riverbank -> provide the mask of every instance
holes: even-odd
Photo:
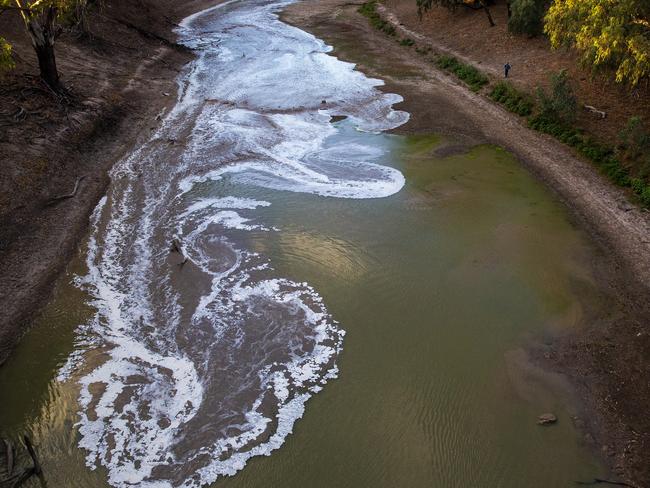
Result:
[[[584,403],[585,416],[575,421],[584,430],[586,441],[598,450],[615,474],[639,487],[650,477],[650,466],[646,454],[650,448],[650,382],[650,338],[646,325],[650,316],[649,290],[650,276],[650,214],[630,204],[622,190],[616,188],[569,148],[548,137],[532,132],[516,117],[438,69],[415,51],[370,26],[366,18],[356,11],[361,4],[334,0],[317,0],[292,5],[283,14],[284,20],[310,32],[334,46],[336,55],[342,59],[357,63],[360,70],[369,75],[386,80],[385,91],[401,94],[406,100],[396,107],[411,113],[410,122],[397,131],[406,134],[435,133],[448,135],[465,147],[486,143],[496,144],[509,150],[567,206],[575,222],[592,236],[599,249],[593,268],[609,298],[608,303],[584,314],[584,329],[557,337],[535,348],[537,359],[547,367],[567,375]],[[463,150],[457,147],[449,151]]]
[[[57,99],[39,81],[36,59],[17,11],[7,11],[0,19],[0,32],[13,44],[16,68],[0,78],[0,158],[4,167],[0,179],[0,303],[3,313],[0,317],[0,365],[4,362],[50,294],[56,281],[73,255],[86,231],[90,213],[105,192],[109,182],[108,170],[136,144],[146,139],[157,126],[162,115],[175,101],[176,81],[180,68],[193,57],[190,51],[176,44],[173,30],[180,19],[216,2],[199,0],[182,3],[144,1],[136,8],[129,2],[115,0],[106,2],[101,9],[92,9],[88,23],[90,33],[63,32],[56,46],[57,62],[64,85],[70,90],[69,100]],[[73,198],[58,198],[73,193]]]

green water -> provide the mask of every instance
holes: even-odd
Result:
[[[440,158],[433,155],[434,148],[446,142],[434,137],[373,136],[374,143],[387,151],[383,162],[401,170],[407,181],[403,190],[389,199],[351,200],[249,188],[246,194],[273,203],[259,212],[259,221],[281,231],[248,233],[245,246],[268,257],[279,275],[310,283],[322,296],[330,312],[347,332],[339,363],[340,376],[308,402],[305,414],[281,449],[268,457],[254,458],[237,476],[217,481],[216,487],[492,487],[533,488],[573,486],[573,481],[602,475],[602,470],[571,424],[572,401],[553,376],[540,375],[526,363],[521,348],[531,341],[544,342],[580,324],[582,311],[596,305],[600,296],[589,269],[591,249],[583,235],[571,225],[564,209],[505,151],[492,147],[476,147],[469,154]],[[35,437],[49,487],[107,487],[103,470],[90,471],[84,464],[84,452],[76,448],[75,382],[57,383],[54,376],[74,346],[74,328],[92,314],[83,294],[70,283],[75,273],[83,273],[82,256],[72,263],[48,307],[0,373],[0,431],[15,439],[25,430]],[[558,414],[559,424],[546,428],[536,425],[536,416],[548,410]],[[41,486],[35,478],[24,486]]]

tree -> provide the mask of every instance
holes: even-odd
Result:
[[[575,121],[577,110],[577,100],[566,70],[563,70],[551,76],[551,89],[548,95],[543,89],[538,88],[537,92],[540,108],[540,116],[547,121],[558,122],[566,124],[570,124]]]
[[[20,13],[38,60],[41,78],[53,91],[59,91],[61,87],[56,61],[54,47],[56,39],[62,30],[60,22],[61,16],[76,9],[81,5],[85,7],[86,0],[0,0],[0,11],[11,10],[16,10]],[[0,38],[0,67],[10,67],[12,63],[11,54],[11,47],[6,40]]]
[[[418,14],[421,18],[423,12],[431,10],[435,6],[441,6],[450,10],[455,11],[460,6],[477,10],[481,9],[485,10],[488,19],[491,26],[495,26],[496,25],[493,19],[488,5],[490,0],[416,0],[418,8]]]
[[[584,63],[596,69],[609,68],[615,71],[616,82],[628,82],[634,86],[641,80],[650,76],[650,2],[646,0],[554,0],[545,18],[545,31],[549,36],[553,47],[568,46],[577,48],[582,54]]]
[[[519,34],[524,34],[533,37],[542,33],[544,25],[543,21],[545,12],[546,0],[512,0],[508,2],[509,14],[508,26],[510,31]]]

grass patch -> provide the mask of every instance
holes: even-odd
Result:
[[[404,38],[399,41],[400,45],[409,47],[414,45],[415,43],[416,42],[412,39],[408,38]]]
[[[488,77],[480,71],[474,67],[461,62],[456,57],[443,55],[438,58],[436,65],[440,68],[453,73],[468,85],[472,91],[478,91],[489,82]]]
[[[368,18],[371,25],[372,26],[390,36],[395,36],[396,34],[395,28],[389,23],[383,20],[376,10],[377,0],[372,0],[363,4],[359,7],[358,12]]]
[[[493,100],[505,106],[510,111],[524,117],[531,115],[534,107],[534,100],[529,94],[519,91],[510,83],[503,81],[499,81],[494,87],[488,96]]]

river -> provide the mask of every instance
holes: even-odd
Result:
[[[185,19],[177,31],[182,42],[196,50],[197,58],[179,78],[179,99],[149,141],[114,166],[111,187],[92,215],[90,235],[48,306],[0,374],[2,401],[0,429],[15,438],[27,430],[37,442],[49,486],[82,487],[172,486],[383,487],[558,487],[602,472],[572,425],[572,401],[561,380],[540,372],[528,362],[521,346],[580,326],[584,308],[598,301],[598,288],[590,270],[591,246],[570,222],[563,207],[504,150],[486,145],[448,157],[436,156],[435,149],[450,142],[434,135],[405,137],[385,133],[407,122],[408,114],[392,108],[402,97],[377,90],[382,81],[371,79],[331,55],[322,41],[277,19],[283,2],[232,0]],[[556,411],[561,421],[550,429],[536,426],[536,416],[546,410]]]

